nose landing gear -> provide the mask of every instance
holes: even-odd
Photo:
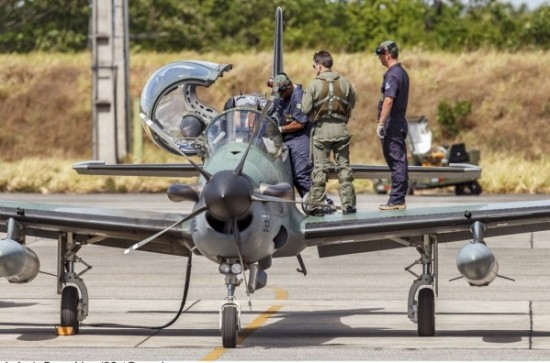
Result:
[[[241,282],[235,274],[228,274],[225,276],[227,289],[227,295],[220,310],[220,327],[222,338],[222,344],[224,348],[234,348],[237,346],[238,334],[240,327],[241,308],[235,297],[235,289]]]

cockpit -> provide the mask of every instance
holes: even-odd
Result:
[[[273,157],[281,155],[283,142],[275,121],[271,118],[266,116],[260,124],[261,111],[242,108],[235,108],[226,111],[217,117],[211,122],[206,131],[206,149],[208,153],[212,153],[227,144],[234,143],[241,143],[248,144],[253,137],[254,139],[252,144],[258,149]]]
[[[149,79],[142,92],[140,100],[142,124],[148,135],[157,145],[169,152],[180,156],[180,150],[188,155],[202,154],[204,143],[202,139],[205,129],[219,113],[212,107],[205,104],[198,98],[197,87],[209,87],[225,72],[230,70],[232,66],[228,64],[218,64],[201,61],[182,61],[169,64],[156,71]],[[174,140],[179,150],[166,142],[153,131],[147,124],[148,119],[152,121]]]
[[[281,155],[283,142],[275,120],[268,116],[260,123],[261,112],[256,109],[244,107],[236,107],[221,113],[201,102],[197,94],[197,87],[209,87],[225,72],[231,69],[231,65],[220,64],[198,61],[184,61],[166,65],[154,73],[147,82],[141,96],[142,123],[149,137],[160,147],[178,156],[182,152],[187,155],[197,155],[202,156],[206,153],[212,153],[225,145],[239,143],[247,144],[254,137],[253,145],[272,158]],[[151,120],[175,142],[169,143],[162,138],[146,123]]]

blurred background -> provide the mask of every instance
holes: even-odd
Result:
[[[328,49],[335,58],[334,70],[348,77],[355,86],[359,98],[349,126],[352,132],[352,163],[383,163],[379,142],[375,134],[377,101],[384,68],[372,51],[382,40],[393,39],[400,47],[400,60],[409,73],[411,82],[408,117],[425,116],[433,132],[433,145],[464,143],[468,149],[478,150],[483,173],[480,182],[485,193],[550,193],[550,137],[547,129],[550,122],[550,56],[550,6],[547,1],[429,0],[295,0],[291,1],[263,0],[133,0],[128,2],[129,92],[133,121],[139,112],[134,106],[147,79],[158,68],[167,63],[185,59],[194,59],[233,64],[233,70],[200,94],[203,101],[220,111],[229,96],[251,92],[269,93],[266,81],[271,75],[274,14],[276,7],[283,7],[284,27],[285,70],[294,82],[306,85],[314,76],[311,66],[313,51]],[[91,22],[92,1],[84,0],[0,0],[0,112],[2,119],[0,137],[0,192],[14,192],[164,191],[170,181],[156,179],[77,176],[71,167],[75,162],[93,158]],[[163,152],[143,137],[141,152],[135,153],[136,140],[131,138],[124,162],[184,162],[181,158]],[[359,191],[372,192],[370,180],[358,184]]]

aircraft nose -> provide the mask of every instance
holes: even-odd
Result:
[[[252,202],[251,197],[253,190],[251,183],[248,179],[229,170],[225,170],[214,174],[204,187],[204,197],[206,205],[210,213],[216,217],[225,220],[232,218],[237,218],[245,214],[250,208]]]

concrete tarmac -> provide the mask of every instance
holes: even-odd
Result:
[[[219,327],[219,309],[226,294],[223,276],[219,274],[217,265],[199,256],[194,256],[190,288],[184,312],[174,324],[163,330],[146,328],[163,325],[173,319],[181,304],[187,259],[138,251],[125,255],[121,249],[86,245],[78,255],[93,268],[81,276],[87,285],[90,299],[89,315],[77,335],[65,337],[56,335],[55,326],[59,324],[60,299],[56,288],[57,241],[28,237],[27,244],[40,256],[42,273],[30,283],[19,286],[0,279],[0,361],[184,361],[217,360],[253,361],[290,360],[294,361],[409,360],[550,360],[550,231],[495,238],[485,240],[499,261],[499,273],[516,281],[497,278],[489,287],[470,287],[464,280],[448,281],[458,275],[455,263],[456,253],[468,241],[439,245],[439,294],[436,300],[436,336],[419,338],[416,325],[407,318],[407,293],[415,277],[403,270],[420,256],[413,248],[407,248],[323,259],[319,259],[315,249],[306,250],[302,255],[308,271],[306,276],[296,271],[299,266],[296,258],[276,258],[268,272],[268,286],[251,295],[251,309],[243,287],[238,288],[237,295],[243,310],[239,346],[235,349],[222,349]],[[64,195],[0,194],[0,198],[60,204],[168,211],[189,210],[190,203],[172,203],[162,194],[134,195],[121,194]],[[550,196],[508,196],[488,195],[459,197],[449,194],[434,193],[407,197],[408,208],[523,200],[546,199]],[[367,194],[359,196],[359,210],[375,210],[387,197]],[[77,264],[77,272],[84,268]]]

